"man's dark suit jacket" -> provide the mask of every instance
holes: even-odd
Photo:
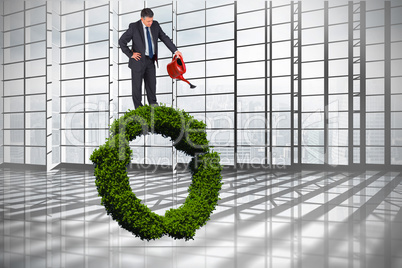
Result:
[[[120,47],[125,54],[129,57],[129,68],[134,69],[140,70],[142,65],[145,61],[145,41],[143,26],[142,21],[138,20],[137,22],[130,24],[128,30],[120,37],[119,42]],[[176,53],[177,48],[171,40],[163,31],[160,26],[158,22],[154,20],[151,26],[151,32],[153,41],[154,49],[154,58],[157,62],[158,52],[158,38],[167,46],[172,53]],[[137,62],[133,57],[132,59],[133,52],[137,52],[141,53],[141,59]],[[132,50],[126,45],[132,40]]]

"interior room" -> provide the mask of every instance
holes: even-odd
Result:
[[[3,0],[0,5],[1,80],[0,125],[0,267],[171,268],[289,268],[363,268],[402,268],[402,5],[401,0],[333,1],[311,0],[302,1],[164,0],[129,1],[123,0],[41,0],[21,1]],[[129,59],[121,50],[119,39],[131,23],[139,21],[143,8],[152,8],[154,19],[182,53],[186,68],[184,77],[196,87],[170,77],[166,67],[172,60],[172,52],[159,40],[158,64],[156,68],[156,95],[159,105],[186,112],[195,120],[204,122],[210,150],[219,154],[221,183],[218,203],[205,224],[197,229],[192,239],[177,239],[166,233],[158,239],[143,240],[119,224],[106,209],[95,176],[96,166],[90,158],[111,136],[111,125],[127,113],[134,110]],[[189,164],[193,157],[176,148],[174,139],[151,131],[129,141],[132,156],[125,170],[132,192],[154,214],[163,219],[166,211],[178,209],[184,205],[194,179]],[[148,104],[144,89],[143,103]]]

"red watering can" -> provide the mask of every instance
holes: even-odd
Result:
[[[167,65],[167,70],[169,74],[172,79],[179,79],[189,84],[191,88],[195,88],[196,86],[191,84],[191,83],[184,78],[183,75],[186,71],[185,63],[184,62],[182,57],[181,56],[177,57],[177,55],[174,55],[172,62]]]

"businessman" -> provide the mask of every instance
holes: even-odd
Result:
[[[156,76],[155,63],[158,59],[158,38],[167,46],[170,51],[178,56],[182,56],[181,52],[177,50],[177,48],[168,36],[162,30],[158,22],[153,20],[154,12],[148,8],[144,8],[141,12],[141,19],[134,23],[131,23],[127,31],[123,33],[119,40],[120,49],[129,57],[129,68],[131,69],[132,85],[132,96],[135,108],[142,106],[142,79],[144,83],[149,105],[158,106],[156,95]],[[132,43],[132,50],[126,45],[131,41]]]

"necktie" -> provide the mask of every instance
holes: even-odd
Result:
[[[151,36],[149,31],[149,27],[146,27],[147,36],[147,40],[149,49],[149,56],[152,60],[153,56],[152,41]]]

